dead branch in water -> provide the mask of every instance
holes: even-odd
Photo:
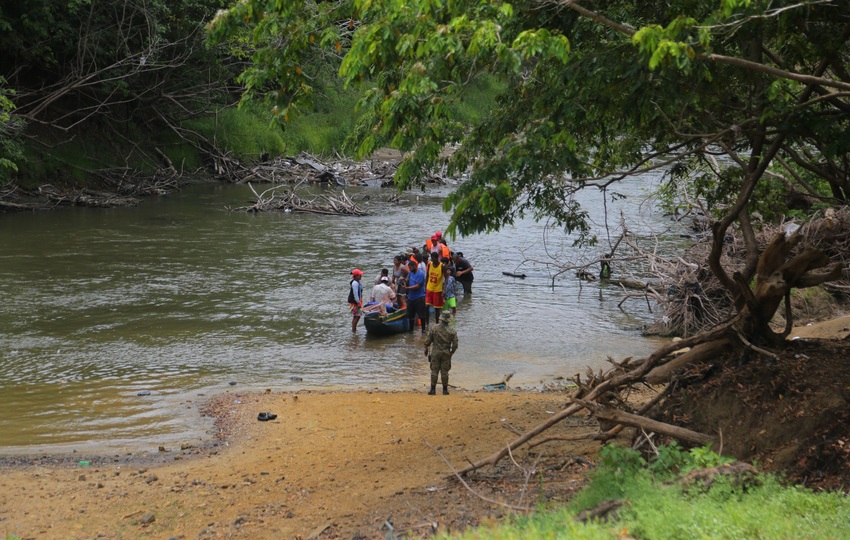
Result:
[[[348,197],[344,190],[337,194],[331,195],[324,194],[316,195],[311,199],[307,200],[302,198],[295,190],[300,184],[290,188],[276,187],[268,189],[259,195],[249,182],[249,187],[256,197],[257,202],[252,205],[233,209],[234,211],[257,212],[279,211],[309,213],[331,215],[348,215],[363,216],[369,214]]]

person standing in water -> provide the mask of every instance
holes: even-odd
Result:
[[[350,289],[348,299],[349,306],[352,316],[352,321],[351,325],[353,334],[356,332],[357,325],[362,313],[363,285],[359,282],[363,275],[362,271],[356,268],[351,271],[352,278],[350,282]]]
[[[431,260],[427,267],[426,301],[426,306],[430,306],[434,308],[435,316],[435,323],[439,322],[440,318],[440,314],[445,302],[443,294],[444,288],[444,267],[437,252],[431,252]],[[426,310],[426,318],[430,319],[430,316]]]
[[[411,333],[414,329],[417,316],[420,320],[422,333],[426,333],[428,321],[428,315],[427,308],[425,304],[426,290],[426,277],[424,272],[418,269],[417,263],[410,261],[408,265],[410,271],[407,280],[406,293],[407,291],[407,314],[410,326],[409,330]]]
[[[456,281],[462,284],[464,295],[471,295],[471,288],[474,278],[473,271],[474,269],[467,259],[464,258],[462,252],[454,252],[455,274]]]
[[[455,285],[456,287],[456,281],[454,275],[454,269],[448,266],[448,259],[443,261],[444,273],[446,279],[445,282],[445,289],[443,293],[445,300],[445,309],[451,309],[452,316],[455,316],[457,311],[457,303]]]

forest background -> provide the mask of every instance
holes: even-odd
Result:
[[[258,162],[262,156],[293,155],[303,152],[329,157],[344,151],[344,143],[356,125],[355,105],[363,89],[346,87],[333,76],[337,68],[331,60],[315,58],[309,70],[323,73],[327,81],[315,87],[316,100],[291,122],[280,124],[262,100],[246,98],[240,74],[249,67],[256,50],[246,35],[216,47],[209,44],[205,27],[227,1],[136,2],[75,0],[70,2],[42,1],[0,5],[0,46],[4,52],[0,60],[0,194],[34,192],[44,183],[101,189],[128,190],[129,182],[154,177],[157,170],[173,165],[185,181],[215,177],[212,155],[227,155],[246,163]],[[490,80],[477,85],[482,98],[456,109],[459,118],[472,120],[495,95]]]
[[[594,243],[585,212],[572,197],[579,189],[596,189],[615,200],[618,183],[655,168],[666,171],[662,199],[666,211],[697,216],[711,230],[711,248],[700,267],[667,268],[664,274],[690,274],[678,283],[662,283],[685,307],[705,296],[711,298],[664,332],[691,335],[721,322],[728,306],[757,313],[738,325],[748,339],[775,341],[766,327],[787,291],[837,281],[846,265],[836,246],[797,272],[824,271],[795,279],[753,304],[757,263],[767,243],[756,230],[791,219],[802,222],[845,203],[850,185],[847,130],[847,26],[840,2],[751,2],[612,3],[595,12],[575,2],[544,1],[525,4],[423,1],[414,3],[351,1],[308,3],[241,1],[228,8],[227,2],[83,0],[60,3],[45,0],[1,7],[0,112],[0,197],[6,209],[25,208],[15,198],[31,195],[80,204],[91,199],[56,194],[64,186],[134,195],[162,193],[189,179],[228,178],[227,159],[249,162],[305,150],[326,156],[343,153],[360,159],[385,146],[400,150],[404,156],[393,179],[401,191],[419,185],[434,172],[469,177],[446,200],[451,233],[493,231],[526,214],[560,225],[580,243]],[[730,235],[742,244],[742,266],[724,258],[723,246]],[[653,300],[671,304],[665,295],[652,291]],[[833,283],[831,293],[842,295],[848,288]],[[607,257],[616,257],[610,238]],[[702,285],[717,280],[710,293]]]

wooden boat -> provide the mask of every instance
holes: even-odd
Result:
[[[382,316],[378,311],[366,313],[364,316],[364,322],[367,333],[379,336],[397,334],[409,331],[409,323],[407,316],[406,309],[400,309]]]

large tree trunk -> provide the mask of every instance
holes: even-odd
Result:
[[[790,236],[779,233],[758,258],[755,287],[751,290],[744,276],[740,272],[733,275],[743,304],[737,317],[726,323],[726,331],[719,336],[703,341],[684,354],[652,369],[645,377],[646,382],[656,384],[668,381],[687,366],[700,361],[715,358],[729,351],[737,344],[763,353],[772,354],[758,347],[762,345],[779,347],[791,331],[793,319],[790,307],[790,296],[792,288],[807,288],[840,278],[843,270],[841,263],[830,263],[828,256],[821,251],[810,246],[803,247],[798,253],[792,254],[802,238],[798,232]],[[780,332],[775,331],[769,326],[783,300],[785,301],[785,328]]]
[[[842,272],[841,263],[830,264],[828,256],[815,248],[807,246],[788,259],[802,238],[798,232],[790,236],[780,233],[762,253],[757,267],[755,288],[751,291],[740,275],[734,275],[745,303],[738,328],[742,335],[754,343],[778,346],[790,333],[792,320],[789,303],[790,293],[793,288],[803,288],[815,286],[839,278]],[[785,329],[779,333],[773,331],[769,325],[784,298],[786,305],[786,320]]]

